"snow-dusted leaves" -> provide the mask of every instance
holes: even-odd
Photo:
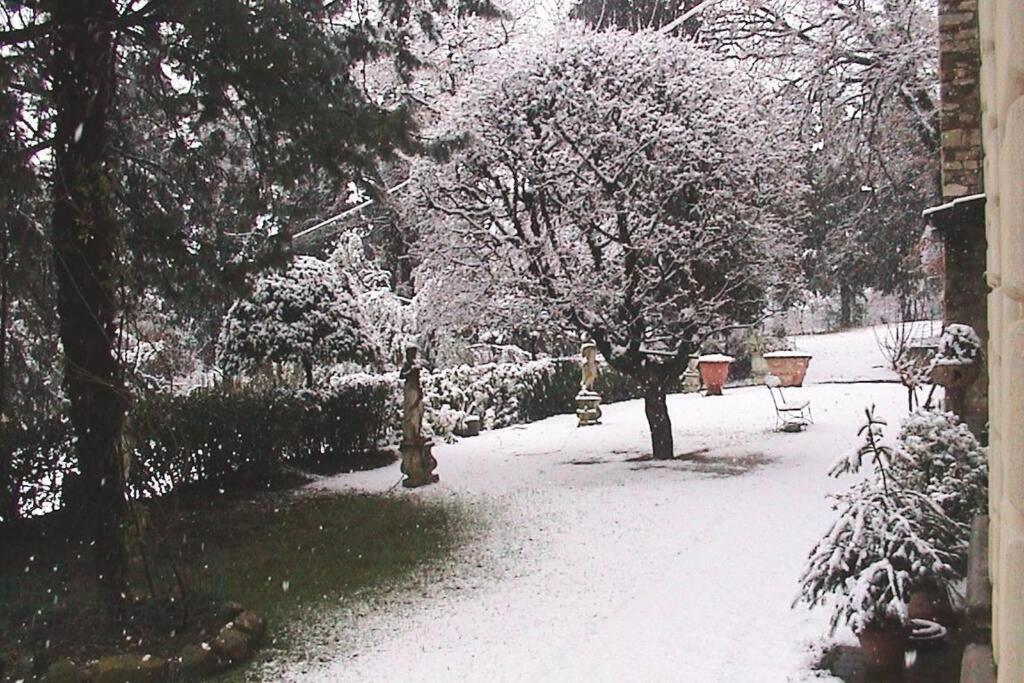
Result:
[[[898,447],[885,443],[883,429],[886,423],[875,415],[873,408],[866,410],[866,423],[859,429],[864,444],[852,455],[839,459],[829,474],[856,473],[870,460],[873,472],[836,497],[837,520],[812,550],[800,580],[801,588],[797,601],[820,605],[834,595],[832,627],[848,622],[856,633],[868,627],[907,623],[906,604],[911,591],[926,584],[950,590],[952,583],[961,576],[967,543],[967,524],[949,516],[950,506],[944,505],[944,487],[934,485],[935,474],[942,483],[945,479],[930,466],[933,461],[959,458],[976,466],[977,461],[964,440],[935,436],[948,430],[948,417],[917,412],[905,422]],[[959,448],[960,456],[948,449]],[[965,438],[955,429],[956,437]]]
[[[937,350],[932,365],[968,365],[974,363],[980,358],[982,351],[980,338],[972,327],[964,324],[954,323],[946,326],[940,338]]]
[[[345,361],[370,362],[375,358],[375,352],[361,324],[357,304],[331,264],[312,257],[297,257],[286,271],[265,275],[256,282],[251,298],[235,301],[225,318],[219,341],[218,356],[221,365],[226,372],[241,372],[269,362],[292,362],[301,365],[311,382],[313,364]]]

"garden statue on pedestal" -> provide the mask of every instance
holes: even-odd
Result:
[[[585,342],[581,347],[580,351],[582,358],[580,392],[576,395],[578,426],[583,426],[599,424],[601,415],[600,403],[601,399],[600,395],[593,391],[593,386],[598,376],[598,371],[596,358],[597,348],[594,342]]]
[[[682,373],[682,389],[683,393],[691,393],[699,391],[701,384],[700,376],[698,368],[698,359],[700,354],[694,353],[688,356],[688,362],[686,370]]]
[[[402,460],[401,471],[405,476],[403,486],[407,488],[417,487],[437,482],[440,478],[434,472],[437,462],[431,453],[433,441],[422,434],[422,424],[424,412],[423,395],[420,379],[420,365],[417,359],[418,348],[412,344],[406,347],[405,361],[399,375],[404,380],[403,395],[402,438],[400,446]]]

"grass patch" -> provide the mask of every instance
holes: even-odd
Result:
[[[207,528],[201,537],[209,550],[210,565],[222,567],[226,597],[262,613],[271,623],[284,625],[308,607],[324,603],[337,603],[341,598],[406,578],[415,568],[448,555],[455,543],[456,515],[450,507],[403,497],[387,497],[352,494],[318,494],[260,506],[241,506],[226,512],[226,523]]]
[[[104,634],[94,609],[88,545],[72,520],[60,515],[34,520],[0,537],[0,587],[7,587],[8,604],[0,608],[0,658],[24,668],[34,659],[37,672],[58,658],[67,657],[80,661],[112,652],[130,651],[163,656],[174,656],[184,643],[207,639],[219,623],[216,609],[225,601],[237,602],[260,613],[269,623],[272,648],[288,653],[290,627],[309,612],[410,580],[419,568],[446,558],[458,543],[460,514],[451,505],[404,496],[324,493],[300,495],[277,492],[251,496],[221,496],[189,503],[187,508],[152,515],[146,532],[149,566],[158,598],[149,600],[127,629]],[[177,624],[181,600],[175,598],[172,559],[194,590],[187,629]],[[149,593],[139,562],[133,568],[133,590]]]

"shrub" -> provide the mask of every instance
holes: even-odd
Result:
[[[379,446],[385,440],[388,424],[386,420],[390,390],[383,380],[357,387],[329,387],[318,390],[233,391],[199,390],[187,396],[157,395],[140,404],[132,414],[128,432],[134,439],[132,483],[136,491],[162,494],[181,484],[224,481],[239,474],[267,476],[289,462],[331,460],[337,462]]]
[[[270,363],[296,363],[304,369],[308,387],[313,385],[313,370],[316,364],[346,361],[370,362],[375,358],[375,350],[363,329],[357,304],[332,265],[312,257],[297,257],[286,271],[266,275],[259,279],[250,298],[236,301],[226,315],[218,342],[218,360],[228,373],[237,373]]]
[[[980,339],[974,329],[967,325],[954,323],[949,325],[944,329],[939,341],[933,362],[934,365],[961,365],[974,363],[980,358],[982,351]]]
[[[865,443],[855,453],[840,460],[831,470],[832,475],[859,471],[865,459],[870,459],[873,473],[836,497],[839,517],[811,552],[800,580],[801,590],[797,600],[820,605],[830,596],[835,596],[832,629],[846,621],[857,634],[868,628],[906,624],[909,593],[923,585],[932,585],[949,591],[959,577],[958,561],[966,546],[963,536],[963,525],[947,516],[937,502],[924,493],[907,486],[892,464],[899,457],[893,448],[884,443],[882,431],[885,422],[877,418],[872,409],[867,411],[867,421],[860,431]]]
[[[902,423],[891,467],[892,473],[906,487],[926,495],[938,505],[947,516],[963,524],[965,533],[974,517],[987,511],[988,487],[988,471],[986,451],[966,425],[962,424],[954,413],[920,409],[907,416]]]
[[[427,420],[436,436],[448,439],[466,415],[475,414],[484,418],[484,426],[490,429],[539,420],[559,414],[572,413],[575,409],[574,398],[580,387],[580,361],[574,358],[534,360],[523,364],[488,364],[476,366],[462,366],[424,374],[424,392],[428,405]],[[641,395],[638,384],[602,363],[596,388],[606,403],[636,398]]]
[[[16,518],[38,514],[59,508],[61,499],[61,485],[64,474],[73,470],[72,465],[73,440],[70,420],[62,414],[48,415],[29,421],[0,421],[0,522],[8,522]]]
[[[266,477],[283,465],[295,462],[331,462],[339,466],[354,465],[357,456],[386,442],[394,414],[391,384],[385,378],[365,376],[364,381],[312,391],[202,389],[187,395],[152,394],[136,402],[129,415],[124,440],[132,454],[127,478],[133,495],[162,495],[180,486],[205,482],[216,484],[241,476]],[[50,512],[62,506],[62,484],[67,476],[75,473],[72,430],[66,418],[56,416],[30,422],[0,425],[0,457],[11,463],[10,474],[0,477],[0,500],[6,503],[3,520]]]
[[[126,427],[126,442],[133,455],[128,475],[133,495],[161,495],[183,485],[224,482],[240,476],[267,477],[284,464],[329,461],[339,465],[381,445],[397,445],[400,432],[402,383],[396,372],[381,374],[342,374],[340,366],[322,378],[318,389],[202,388],[185,395],[149,394],[134,403]],[[483,416],[486,428],[497,428],[572,412],[580,378],[578,358],[536,360],[523,364],[494,364],[458,367],[422,373],[427,404],[426,422],[437,438],[452,440],[469,413]],[[75,472],[72,431],[67,420],[59,416],[28,423],[0,424],[0,462],[13,464],[0,474],[0,503],[26,517],[60,508],[63,478]],[[640,396],[638,385],[604,365],[596,386],[607,403]]]

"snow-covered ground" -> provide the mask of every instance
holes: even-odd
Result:
[[[662,681],[768,683],[811,679],[812,647],[827,635],[827,613],[791,607],[804,558],[831,520],[827,495],[848,485],[825,476],[830,463],[858,443],[856,431],[871,403],[895,425],[905,412],[905,391],[896,383],[806,385],[791,394],[811,401],[816,423],[803,433],[773,433],[774,414],[767,388],[728,388],[724,396],[678,395],[669,397],[677,453],[692,457],[667,463],[634,461],[649,450],[649,436],[641,401],[606,406],[602,425],[577,429],[574,416],[561,416],[435,447],[441,483],[414,491],[395,489],[392,494],[454,499],[486,524],[458,561],[436,575],[422,593],[395,592],[366,608],[319,615],[308,625],[309,658],[273,667],[272,679],[330,681]],[[800,338],[800,347],[814,352],[811,381],[879,378],[882,360],[869,329],[849,333]],[[384,493],[400,478],[396,467],[326,479],[320,486]]]
[[[813,354],[805,382],[812,383],[832,381],[873,381],[882,380],[897,381],[897,376],[890,368],[888,362],[879,348],[879,342],[883,342],[896,330],[895,326],[878,325],[873,327],[856,329],[832,334],[797,335],[794,340],[798,349]],[[937,321],[920,321],[908,324],[914,338],[936,337],[941,333],[941,324]]]

